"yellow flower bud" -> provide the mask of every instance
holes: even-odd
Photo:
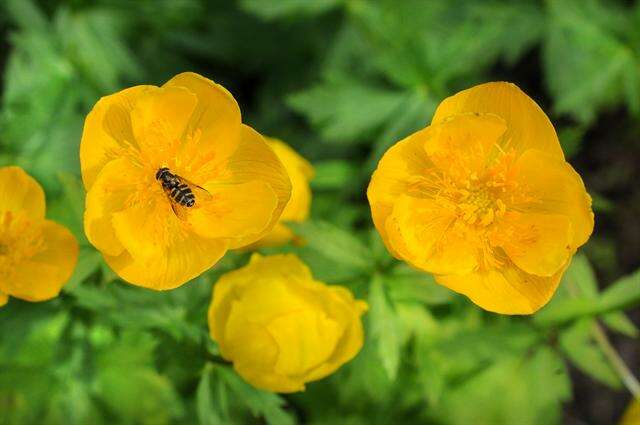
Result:
[[[363,330],[360,317],[367,309],[367,303],[355,300],[349,290],[340,286],[328,286],[321,282],[314,280],[308,267],[294,255],[277,255],[264,257],[255,253],[247,266],[223,275],[215,285],[208,316],[211,337],[219,344],[222,356],[234,363],[234,367],[238,374],[255,387],[276,392],[294,392],[304,390],[305,383],[326,377],[355,356],[363,346]]]
[[[273,150],[283,165],[290,179],[292,188],[291,196],[278,222],[274,227],[272,231],[254,245],[254,247],[276,246],[284,244],[292,240],[296,241],[295,236],[291,230],[284,222],[302,222],[308,218],[311,204],[312,195],[309,183],[313,176],[314,172],[312,165],[304,158],[295,151],[287,144],[279,140],[271,138],[265,138],[268,144]]]

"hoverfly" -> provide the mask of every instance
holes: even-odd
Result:
[[[161,184],[163,189],[169,198],[172,209],[178,218],[185,220],[185,214],[188,209],[193,208],[199,203],[210,199],[211,195],[207,190],[183,177],[172,173],[168,167],[161,167],[156,173],[155,177]]]

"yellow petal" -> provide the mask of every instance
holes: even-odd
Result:
[[[518,160],[515,166],[516,179],[530,198],[529,202],[514,206],[518,210],[529,213],[554,214],[559,214],[567,216],[572,224],[573,236],[571,246],[574,250],[586,242],[593,231],[594,217],[591,208],[591,200],[580,177],[569,164],[562,160],[536,150],[528,150]]]
[[[334,301],[324,305],[329,310],[332,317],[340,317],[343,322],[347,324],[344,328],[340,337],[331,356],[327,362],[308,372],[305,376],[305,381],[311,381],[320,379],[332,373],[342,365],[354,358],[361,349],[364,342],[364,333],[361,319],[361,315],[369,308],[364,301],[355,301],[350,291],[343,287],[339,286],[330,286],[330,294]]]
[[[425,150],[431,161],[453,178],[467,178],[472,174],[479,174],[485,167],[489,158],[498,151],[498,146],[506,130],[506,125],[503,119],[496,115],[475,113],[477,114],[460,114],[446,118],[437,124],[433,124],[425,145]]]
[[[113,214],[126,208],[129,199],[137,192],[139,183],[142,179],[142,170],[127,159],[121,158],[110,162],[104,166],[87,195],[84,219],[84,228],[88,239],[95,247],[106,255],[117,256],[123,251],[124,247],[117,237],[112,222]]]
[[[498,270],[493,269],[461,275],[441,275],[435,276],[437,282],[453,290],[466,296],[483,309],[502,314],[532,314],[545,305],[554,293],[569,262],[567,262],[561,270],[551,277],[544,277],[528,274],[512,264],[507,264]]]
[[[1,307],[7,304],[9,298],[7,294],[0,292],[0,307]]]
[[[272,320],[267,327],[268,331],[273,335],[280,350],[275,367],[275,373],[287,375],[298,375],[302,374],[326,361],[332,353],[343,331],[342,325],[329,318],[321,311],[308,309],[295,311]]]
[[[387,245],[388,250],[394,251],[388,242],[386,227],[387,219],[393,210],[393,206],[398,198],[411,190],[411,184],[421,178],[425,171],[432,170],[434,166],[425,154],[424,145],[429,136],[430,128],[428,127],[413,134],[397,143],[386,152],[380,161],[377,168],[373,174],[367,191],[367,195],[371,208],[372,217],[376,228]]]
[[[277,223],[270,232],[261,239],[254,244],[253,244],[248,248],[253,249],[263,247],[274,247],[278,246],[283,245],[293,240],[295,244],[299,242],[296,236],[290,228],[285,225],[281,223]]]
[[[279,349],[276,341],[263,325],[254,323],[250,320],[252,316],[247,316],[240,305],[235,301],[231,307],[229,316],[226,322],[225,331],[226,335],[224,349],[221,353],[226,359],[231,359],[240,364],[244,363],[256,369],[267,372],[271,370],[276,362],[279,353]]]
[[[623,416],[620,421],[619,425],[636,425],[640,424],[640,399],[635,399],[630,402]]]
[[[23,169],[13,166],[0,168],[0,211],[22,212],[30,218],[37,220],[43,219],[45,215],[45,196],[43,190],[36,180],[26,173]]]
[[[195,94],[183,87],[151,88],[139,96],[131,113],[131,122],[135,139],[143,156],[159,167],[167,164],[168,158],[175,157],[187,130],[192,115],[195,109],[198,100]]]
[[[465,229],[455,225],[457,217],[455,208],[448,207],[447,203],[435,200],[415,198],[404,195],[399,198],[394,207],[392,215],[388,218],[385,230],[388,236],[390,244],[395,252],[404,260],[423,270],[436,274],[465,273],[472,271],[477,265],[477,257],[474,249],[477,245],[471,235],[465,232]]]
[[[298,376],[289,376],[278,374],[270,370],[264,371],[256,368],[251,364],[238,362],[234,364],[234,368],[240,376],[254,387],[268,391],[280,393],[290,393],[303,391],[305,387],[302,377]]]
[[[313,280],[309,269],[294,255],[278,255],[266,257],[254,254],[249,264],[243,268],[224,274],[215,285],[208,316],[211,335],[219,344],[223,356],[234,362],[234,367],[243,378],[256,387],[277,392],[291,392],[303,390],[306,382],[324,377],[355,356],[362,346],[362,328],[360,316],[366,309],[366,303],[355,301],[352,294],[345,288],[328,286]]]
[[[566,216],[554,214],[526,214],[509,212],[500,225],[500,239],[496,244],[502,247],[513,262],[527,273],[542,276],[552,276],[565,264],[574,251],[571,245],[573,237],[571,223]]]
[[[223,238],[235,241],[245,238],[251,238],[263,233],[265,228],[272,222],[272,217],[277,206],[278,199],[271,186],[264,182],[258,181],[252,181],[241,184],[223,185],[205,185],[205,189],[212,195],[212,199],[195,208],[189,215],[189,223],[193,225],[193,230],[201,236],[209,238]]]
[[[432,124],[437,124],[452,116],[463,113],[487,113],[494,114],[504,119],[507,125],[505,139],[509,140],[508,145],[520,153],[532,148],[543,151],[559,159],[564,158],[554,127],[546,115],[537,104],[514,84],[505,82],[492,82],[479,85],[460,92],[442,101],[438,107],[433,117]]]
[[[247,266],[241,268],[225,274],[215,283],[209,314],[209,323],[212,337],[220,344],[222,351],[225,343],[225,328],[233,301],[242,298],[257,301],[242,304],[242,316],[251,317],[253,321],[265,324],[284,309],[296,309],[307,306],[301,298],[292,296],[289,286],[285,284],[285,279],[293,279],[297,282],[302,282],[313,279],[310,271],[295,255],[281,255],[265,257],[255,253]],[[262,283],[257,285],[258,277]]]
[[[220,160],[228,158],[237,148],[240,136],[241,116],[239,106],[231,94],[222,86],[198,74],[190,72],[185,72],[175,76],[164,84],[164,88],[177,87],[185,88],[197,97],[197,104],[191,116],[186,129],[186,134],[194,134],[199,133],[199,137],[193,149],[185,144],[185,149],[178,154],[184,156],[184,162],[197,162],[205,160],[210,163],[216,163]]]
[[[227,249],[226,244],[219,240],[209,240],[192,236],[181,240],[176,240],[169,247],[157,253],[159,254],[143,260],[135,260],[126,250],[118,256],[104,256],[106,262],[123,280],[136,285],[156,290],[167,290],[176,288],[198,276],[212,267],[223,257]]]
[[[196,235],[188,230],[188,225],[179,220],[171,213],[168,205],[157,205],[163,198],[152,198],[146,203],[140,203],[113,214],[113,225],[117,238],[126,250],[117,256],[105,255],[105,260],[120,277],[133,284],[158,290],[173,289],[196,277],[214,265],[225,254],[227,247],[226,242],[220,240],[206,239]]]
[[[16,266],[9,280],[5,282],[0,282],[0,286],[3,292],[15,297],[30,301],[43,301],[57,296],[61,288],[71,276],[77,262],[79,249],[76,239],[65,227],[46,219],[41,225],[44,242],[44,249],[36,255]]]
[[[280,246],[296,238],[295,235],[286,225],[282,224],[283,221],[302,222],[308,218],[309,214],[312,196],[309,181],[313,177],[314,171],[310,163],[301,156],[285,143],[279,140],[271,138],[266,138],[267,142],[281,161],[290,178],[292,190],[290,199],[282,213],[280,221],[267,235],[251,246],[251,248]]]
[[[241,132],[241,140],[237,150],[233,153],[227,165],[227,173],[224,179],[213,183],[240,184],[253,181],[258,181],[268,184],[277,197],[277,203],[271,214],[267,225],[261,232],[245,236],[231,242],[231,248],[239,248],[253,243],[269,232],[279,219],[291,195],[291,183],[285,169],[271,148],[269,148],[264,139],[260,134],[246,125],[242,125]]]
[[[130,114],[134,107],[138,98],[149,90],[157,88],[153,86],[135,86],[105,97],[101,98],[86,117],[80,147],[80,161],[83,180],[86,190],[90,190],[102,168],[110,161],[121,156],[123,151],[136,151],[138,146],[133,134]]]
[[[308,218],[311,201],[311,191],[309,185],[309,181],[313,176],[314,170],[310,163],[282,141],[271,138],[267,138],[268,145],[272,148],[282,163],[290,178],[292,188],[291,197],[282,214],[281,220],[292,221],[302,221]]]

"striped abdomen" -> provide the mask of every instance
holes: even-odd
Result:
[[[195,196],[192,190],[187,183],[183,182],[179,176],[170,172],[169,168],[163,167],[158,170],[156,174],[156,179],[161,183],[164,190],[173,201],[182,206],[187,207],[191,207],[195,205]]]

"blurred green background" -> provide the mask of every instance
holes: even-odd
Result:
[[[0,312],[0,424],[179,423],[358,424],[611,424],[617,421],[631,397],[610,360],[618,355],[636,375],[640,372],[640,166],[640,2],[592,0],[138,0],[0,0],[0,165],[20,164],[46,188],[49,217],[69,226],[83,245],[77,271],[58,299],[36,305],[13,299]],[[232,253],[211,271],[177,290],[160,294],[121,283],[82,234],[84,192],[79,177],[78,148],[84,117],[100,96],[137,84],[160,84],[184,70],[196,71],[226,86],[239,101],[245,121],[263,133],[285,140],[315,164],[312,220],[295,228],[309,243],[304,248],[284,247],[267,252],[296,251],[324,282],[344,284],[371,305],[365,320],[367,343],[358,357],[330,378],[309,385],[305,393],[281,396],[252,389],[218,358],[217,345],[208,338],[206,312],[212,285],[220,274],[246,263],[248,253]],[[494,79],[515,82],[545,109],[555,124],[569,162],[580,172],[594,200],[597,229],[573,262],[552,302],[534,317],[507,317],[484,313],[466,299],[434,284],[433,279],[391,259],[373,230],[364,188],[378,159],[391,144],[428,124],[437,102],[463,88]]]

